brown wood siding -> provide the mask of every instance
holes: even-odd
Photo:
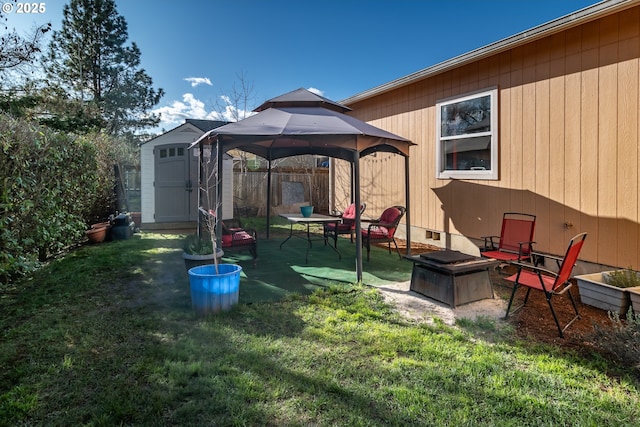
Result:
[[[570,237],[584,230],[590,234],[580,259],[601,264],[640,269],[640,143],[640,6],[629,9],[425,79],[351,105],[354,116],[416,142],[410,158],[411,225],[427,230],[455,233],[474,239],[499,232],[502,212],[520,211],[537,214],[536,240],[540,250],[562,255]],[[440,180],[435,178],[435,105],[438,100],[498,86],[499,101],[499,179],[494,181],[474,180]],[[404,160],[399,156],[379,153],[361,160],[362,200],[367,204],[367,216],[375,216],[391,204],[404,204]],[[348,200],[349,166],[336,167],[336,200]],[[414,239],[421,240],[425,236],[414,234]]]

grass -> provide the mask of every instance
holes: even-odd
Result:
[[[188,282],[180,257],[181,237],[145,233],[128,240],[83,247],[44,267],[32,278],[1,291],[0,304],[0,425],[129,425],[152,426],[259,425],[318,426],[519,425],[637,425],[640,420],[639,380],[623,372],[607,375],[613,368],[600,358],[587,359],[551,347],[512,339],[508,330],[490,319],[464,320],[455,328],[437,322],[432,326],[411,324],[396,315],[372,286],[327,286],[307,295],[289,294],[279,301],[238,305],[233,310],[207,319],[195,318],[191,309]]]

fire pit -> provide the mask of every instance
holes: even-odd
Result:
[[[476,257],[453,250],[442,250],[404,258],[414,262],[412,273],[410,289],[423,295],[446,304],[454,308],[459,305],[487,298],[493,298],[493,290],[488,270],[500,264],[498,260]]]

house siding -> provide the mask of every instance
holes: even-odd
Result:
[[[491,55],[366,98],[353,98],[351,115],[418,143],[410,152],[410,184],[412,239],[448,247],[467,248],[478,243],[483,235],[499,234],[502,212],[517,211],[537,214],[536,239],[538,250],[563,255],[569,238],[584,230],[589,235],[581,256],[584,261],[611,266],[640,268],[639,138],[640,124],[640,5],[629,8]],[[436,180],[435,161],[435,105],[439,100],[497,86],[499,95],[499,180]],[[361,159],[361,200],[367,204],[367,216],[374,216],[391,204],[404,204],[404,158],[379,152]],[[344,205],[348,197],[349,164],[335,161],[335,205]],[[432,230],[440,234],[441,240],[434,242],[427,238]]]

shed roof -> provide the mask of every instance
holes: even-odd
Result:
[[[181,128],[188,129],[192,126],[205,133],[211,130],[227,124],[229,122],[221,121],[208,120],[190,119],[185,119],[185,122],[168,131],[161,133],[163,134],[156,135],[148,140],[142,142],[140,146],[150,143],[157,140],[162,137],[175,132],[178,132]]]
[[[195,126],[204,132],[206,132],[224,125],[229,122],[223,121],[213,120],[191,119],[185,119],[185,123],[189,123]]]

